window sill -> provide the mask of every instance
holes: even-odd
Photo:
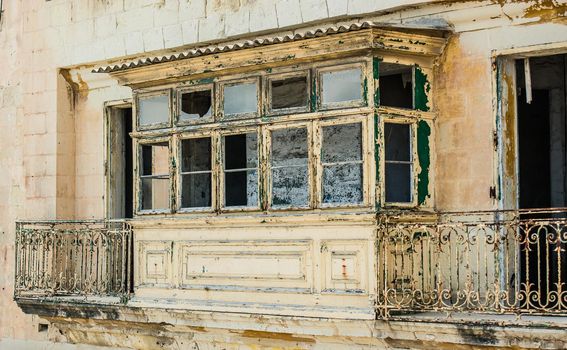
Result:
[[[320,210],[291,210],[272,212],[268,213],[264,212],[254,212],[210,213],[192,213],[189,215],[180,213],[175,215],[145,216],[138,216],[128,221],[135,228],[162,226],[173,227],[200,227],[212,225],[225,226],[230,226],[256,224],[274,225],[281,224],[310,225],[320,223],[350,224],[355,223],[372,225],[376,223],[376,211],[370,207],[363,207],[359,208],[340,208]]]

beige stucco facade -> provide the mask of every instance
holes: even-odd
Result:
[[[376,118],[400,112],[378,108],[377,56],[381,63],[416,65],[424,78],[425,107],[405,115],[418,129],[422,120],[428,126],[426,161],[418,135],[415,142],[415,199],[405,209],[427,216],[435,212],[517,209],[516,135],[514,131],[514,60],[526,57],[567,53],[567,2],[558,0],[513,1],[219,0],[69,0],[34,1],[0,0],[0,161],[4,174],[0,187],[0,349],[89,349],[95,346],[131,349],[253,349],[508,348],[567,348],[565,310],[552,316],[517,317],[506,314],[487,317],[459,309],[460,316],[383,318],[379,306],[383,273],[396,271],[398,254],[389,259],[381,248],[379,215],[382,210],[401,208],[384,204],[384,171],[382,127]],[[109,108],[137,104],[137,95],[166,88],[174,92],[200,79],[216,87],[234,79],[258,79],[263,85],[269,74],[305,69],[315,76],[332,64],[360,65],[364,78],[365,104],[346,111],[321,111],[314,105],[308,120],[289,118],[281,123],[309,123],[315,149],[321,150],[323,127],[335,122],[356,121],[362,123],[362,204],[355,208],[326,210],[319,195],[323,165],[313,166],[310,210],[279,212],[264,208],[254,211],[218,212],[154,214],[137,211],[133,221],[133,293],[127,302],[107,297],[56,298],[18,305],[14,299],[16,264],[16,220],[108,219],[111,208]],[[171,57],[200,47],[217,47],[296,34],[305,37],[294,41],[190,57],[126,68],[128,64],[147,58]],[[488,281],[495,274],[489,267],[499,264],[491,257],[473,268]],[[367,22],[373,26],[309,36],[304,34]],[[179,128],[168,142],[177,143],[196,130]],[[276,125],[265,122],[259,133],[266,139]],[[219,159],[210,172],[223,172]],[[320,162],[318,154],[312,154],[308,164]],[[133,132],[143,145],[145,134]],[[248,131],[252,126],[244,123],[238,127]],[[386,48],[379,39],[394,43]],[[222,130],[212,136],[221,140]]]

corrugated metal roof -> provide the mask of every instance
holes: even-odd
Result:
[[[181,52],[158,56],[148,57],[113,65],[103,66],[93,69],[92,73],[107,73],[125,70],[153,64],[168,62],[194,57],[227,52],[250,48],[288,42],[303,40],[311,38],[318,37],[370,28],[391,28],[391,26],[365,21],[365,22],[321,28],[283,36],[270,37],[239,41],[227,44],[222,44],[196,48]]]

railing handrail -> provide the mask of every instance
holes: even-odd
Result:
[[[29,219],[16,220],[15,223],[18,224],[75,224],[98,223],[127,223],[133,219],[123,218],[125,219],[41,219],[37,220]]]
[[[386,209],[382,210],[377,213],[378,216],[399,216],[430,215],[460,215],[487,214],[510,213],[528,214],[549,213],[567,213],[567,207],[551,207],[549,208],[534,208],[512,209],[493,209],[471,210],[430,210],[432,211],[424,210],[416,211],[413,209]]]

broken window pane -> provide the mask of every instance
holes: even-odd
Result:
[[[138,104],[139,122],[141,126],[146,126],[154,124],[168,123],[169,119],[169,94],[161,94],[149,97],[140,97]]]
[[[181,121],[188,121],[197,120],[201,118],[206,118],[212,116],[212,92],[209,88],[208,90],[197,91],[187,92],[181,93],[181,109],[179,119]]]
[[[210,207],[211,203],[212,168],[211,163],[211,139],[207,137],[205,138],[199,138],[182,140],[181,145],[181,208]]]
[[[161,142],[152,144],[145,144],[141,146],[141,210],[158,209],[165,209],[169,208],[170,189],[169,166],[169,146],[167,142]]]
[[[308,134],[306,128],[296,128],[292,129],[284,129],[271,132],[271,160],[272,182],[272,206],[276,207],[281,206],[303,207],[308,205],[309,198],[308,155]]]
[[[298,77],[294,77],[271,81],[271,102],[272,110],[291,108],[304,107],[308,106],[308,99],[307,76],[302,76]]]
[[[241,84],[224,86],[224,116],[228,115],[248,113],[255,113],[257,110],[257,90],[256,83],[245,83]]]
[[[325,105],[334,103],[354,101],[358,101],[362,99],[362,73],[360,68],[354,68],[345,70],[328,72],[322,73],[322,104]]]
[[[412,201],[412,166],[411,133],[411,126],[408,124],[384,123],[385,154],[385,174],[386,202],[405,203]]]
[[[379,82],[379,87],[380,105],[384,106],[406,108],[413,109],[413,68],[409,66],[387,63],[380,63]]]
[[[224,165],[225,207],[237,206],[258,207],[258,142],[256,133],[248,133],[246,134],[232,135],[223,137]]]
[[[323,136],[322,151],[321,157],[323,169],[323,177],[322,181],[323,189],[323,203],[340,204],[352,204],[361,203],[363,199],[362,142],[362,127],[361,123],[347,124],[324,126],[322,132]]]

